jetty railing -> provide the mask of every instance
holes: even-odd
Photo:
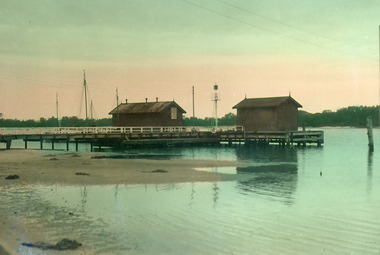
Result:
[[[244,131],[242,126],[221,127],[217,128],[211,127],[202,127],[192,126],[188,127],[180,126],[165,126],[159,127],[155,126],[147,127],[111,127],[64,127],[42,128],[0,128],[0,135],[31,135],[72,134],[120,134],[143,133],[170,133],[193,132],[214,132],[212,133],[223,131]]]

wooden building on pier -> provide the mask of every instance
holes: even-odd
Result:
[[[233,109],[237,109],[237,126],[243,126],[245,131],[296,131],[298,128],[298,108],[303,106],[290,96],[286,97],[253,98],[246,98],[233,107]]]
[[[187,112],[181,108],[175,101],[169,101],[159,102],[157,98],[155,102],[149,102],[146,98],[146,102],[136,103],[124,103],[120,104],[108,114],[112,115],[114,126],[137,126],[141,127],[148,126],[183,126],[183,114]]]

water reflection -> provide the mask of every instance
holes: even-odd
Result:
[[[373,151],[369,150],[368,152],[367,165],[367,194],[370,195],[372,191],[372,185],[373,167]]]
[[[81,188],[81,202],[83,207],[84,207],[87,201],[88,192],[87,191],[87,187],[83,186],[85,187]]]
[[[261,147],[252,147],[242,146],[236,148],[236,156],[239,161],[248,161],[246,160],[257,162],[292,162],[297,163],[297,149],[292,147],[281,147],[277,146]]]
[[[213,192],[213,205],[215,209],[215,205],[216,206],[219,199],[219,188],[217,183],[214,183],[212,188]]]
[[[194,183],[191,183],[191,190],[190,199],[189,206],[191,206],[193,204],[195,195]]]
[[[71,199],[77,197],[78,188],[65,190],[58,186],[44,187],[26,186],[21,188],[12,188],[6,187],[0,190],[0,195],[5,199],[2,199],[2,208],[7,210],[7,212],[4,211],[5,215],[10,214],[16,221],[28,226],[28,229],[32,229],[42,231],[53,240],[60,240],[61,236],[57,233],[57,229],[62,233],[69,233],[75,236],[81,236],[85,235],[84,229],[90,229],[94,226],[94,222],[90,219],[84,216],[86,213],[86,202],[87,192],[85,187],[80,189],[82,199]],[[23,239],[22,241],[26,242],[35,241]],[[25,254],[26,251],[21,251],[20,254]]]
[[[273,147],[263,148],[255,147],[257,148],[238,148],[236,151],[238,160],[247,161],[245,165],[241,167],[237,167],[237,172],[239,175],[239,180],[237,184],[237,189],[239,189],[242,194],[254,194],[275,200],[283,202],[287,204],[292,204],[294,199],[292,194],[296,191],[298,176],[298,168],[297,151],[292,148]]]

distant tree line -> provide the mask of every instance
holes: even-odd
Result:
[[[372,117],[373,122],[373,126],[379,126],[379,106],[374,106],[370,107],[366,106],[349,106],[351,107],[342,108],[334,112],[335,111],[326,110],[321,113],[309,113],[305,111],[298,111],[298,120],[299,126],[317,127],[326,126],[340,126],[365,127],[366,123],[367,117]],[[38,120],[34,120],[0,119],[0,127],[58,127],[58,122],[57,118],[52,117],[47,119],[41,118]],[[64,117],[58,121],[61,127],[106,126],[113,126],[112,118],[94,119],[80,119],[75,116],[71,117]],[[201,126],[206,127],[215,126],[215,119],[208,117],[205,118],[187,117],[184,120],[184,126]],[[236,125],[236,115],[233,113],[229,113],[218,119],[218,126],[232,126]]]
[[[341,126],[362,127],[366,127],[367,117],[372,117],[373,126],[379,126],[379,106],[351,106],[344,108],[342,108],[334,112],[335,111],[326,110],[321,113],[316,113],[312,114],[305,111],[298,111],[298,122],[299,126],[317,127],[328,126]],[[185,118],[184,123],[185,126],[215,126],[215,119],[206,117],[205,119],[191,117],[189,118]],[[236,125],[236,115],[232,113],[228,113],[223,117],[218,119],[218,126],[232,126]]]
[[[95,119],[80,119],[75,116],[71,117],[64,117],[58,121],[57,118],[52,117],[47,119],[41,118],[38,120],[28,120],[6,119],[0,119],[0,127],[59,127],[57,126],[66,127],[72,127],[95,126],[112,126],[113,124],[111,118]]]
[[[374,106],[370,107],[366,106],[348,106],[350,107],[342,108],[334,112],[335,111],[326,110],[321,113],[316,113],[312,114],[304,111],[298,111],[298,120],[299,126],[321,127],[322,126],[341,126],[362,127],[366,127],[367,117],[372,117],[373,126],[379,126],[379,106]]]
[[[62,127],[73,127],[96,126],[112,126],[113,124],[112,118],[94,119],[81,119],[75,116],[71,117],[64,117],[59,120],[59,124],[57,118],[53,117],[47,119],[41,118],[38,120],[28,120],[6,119],[0,119],[0,127],[57,127],[60,125]],[[184,126],[202,126],[206,127],[215,125],[215,119],[207,117],[203,119],[194,117],[186,117],[184,120]],[[232,113],[227,113],[224,117],[218,118],[218,126],[231,126],[235,125],[236,121],[236,115]]]
[[[207,117],[203,119],[194,117],[186,117],[184,120],[184,126],[201,126],[206,127],[215,126],[215,118]],[[218,118],[218,126],[232,126],[236,125],[236,115],[233,113],[227,113],[227,114],[220,118]]]

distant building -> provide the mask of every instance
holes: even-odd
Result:
[[[112,115],[114,125],[117,126],[183,126],[183,114],[187,112],[181,108],[176,102],[172,101],[160,102],[157,99],[156,102],[148,102],[146,99],[146,102],[138,103],[124,103],[120,104],[114,109],[108,114]]]
[[[246,98],[233,107],[233,109],[237,109],[237,126],[243,126],[245,130],[250,131],[293,131],[298,129],[298,108],[303,106],[290,96],[286,97],[253,98]]]

